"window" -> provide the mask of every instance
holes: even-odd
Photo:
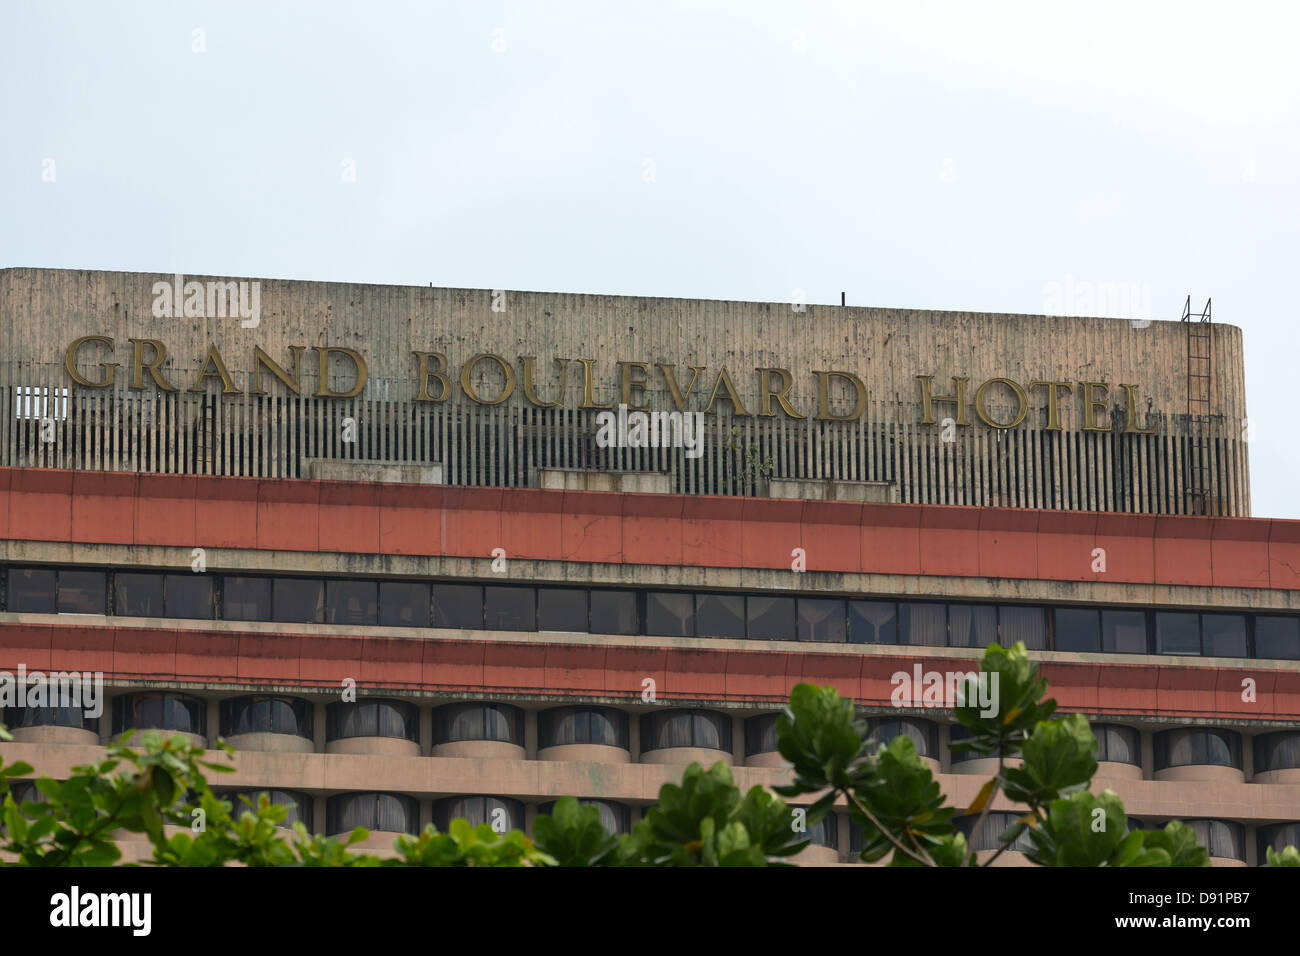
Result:
[[[255,812],[261,796],[265,794],[271,804],[286,807],[287,811],[286,817],[275,826],[283,828],[292,828],[295,823],[301,821],[307,827],[309,832],[314,832],[314,809],[312,797],[294,791],[280,790],[259,790],[251,789],[232,791],[224,795],[232,804],[231,817],[237,821],[246,812],[251,813]]]
[[[1300,618],[1260,615],[1255,618],[1256,657],[1270,659],[1300,660]]]
[[[654,635],[671,636],[695,636],[695,626],[694,599],[691,594],[666,592],[649,592],[646,596],[646,611],[647,633]]]
[[[753,639],[772,640],[794,640],[796,636],[795,599],[788,597],[774,597],[750,595],[745,598],[747,618],[747,636]]]
[[[1245,615],[1237,614],[1202,614],[1202,632],[1205,656],[1242,658],[1248,655]]]
[[[436,709],[433,714],[433,731],[435,744],[463,741],[499,741],[524,746],[524,711],[511,705],[485,702],[472,702],[444,706]]]
[[[412,835],[418,834],[418,802],[413,798],[402,794],[382,793],[348,793],[330,797],[327,802],[327,833],[332,834],[346,834],[359,826],[372,831],[406,833]]]
[[[610,833],[621,834],[631,833],[631,812],[629,806],[616,802],[584,798],[579,798],[578,803],[583,806],[595,806],[599,812],[601,825]],[[555,802],[549,802],[541,805],[538,812],[549,816],[554,813]]]
[[[846,622],[846,601],[835,599],[799,598],[797,604],[798,613],[797,628],[797,636],[799,641],[828,642],[845,642],[847,637]]]
[[[50,726],[76,728],[98,732],[98,717],[89,717],[83,707],[67,706],[24,706],[22,707],[7,707],[0,711],[0,720],[9,730],[31,727]],[[52,680],[48,686],[52,690],[56,685]]]
[[[536,600],[535,589],[530,587],[498,586],[489,585],[484,587],[485,603],[485,627],[489,629],[527,631],[536,631]]]
[[[999,643],[1005,647],[1010,647],[1019,642],[1023,642],[1028,650],[1044,650],[1048,648],[1045,609],[1041,607],[1010,605],[999,606]]]
[[[22,569],[10,568],[8,572],[8,610],[13,612],[40,613],[58,613],[57,574],[54,569]]]
[[[1127,611],[1103,610],[1101,614],[1102,628],[1102,650],[1111,653],[1127,653],[1144,654],[1148,653],[1146,614],[1140,611]]]
[[[223,618],[228,620],[267,621],[271,619],[271,581],[267,578],[236,576],[226,576],[223,581]]]
[[[829,813],[815,824],[807,824],[806,832],[800,835],[800,839],[808,839],[812,845],[826,847],[832,849],[838,849],[838,827],[839,816],[834,813]],[[791,811],[797,808],[792,806]],[[798,809],[807,809],[806,806]]]
[[[1267,864],[1267,852],[1270,848],[1279,853],[1288,846],[1295,846],[1300,847],[1300,823],[1281,823],[1272,825],[1259,827],[1257,834],[1258,845],[1257,864],[1262,866]]]
[[[312,705],[307,701],[294,698],[259,696],[242,696],[221,701],[220,707],[220,723],[222,737],[253,733],[267,733],[299,736],[311,740],[313,736]]]
[[[214,580],[211,575],[192,573],[186,574],[168,574],[164,576],[164,616],[171,618],[204,619],[212,619],[215,614]]]
[[[950,764],[954,765],[965,761],[991,758],[996,759],[996,752],[991,754],[979,752],[971,749],[959,750],[953,750],[950,746],[949,754]],[[949,737],[950,745],[967,741],[969,737],[969,733],[963,726],[955,724],[949,728]]]
[[[730,715],[705,710],[682,709],[646,714],[641,717],[641,749],[643,753],[659,749],[690,747],[720,750],[728,752],[732,751],[732,728]]]
[[[869,721],[871,739],[878,745],[885,745],[898,736],[906,736],[912,740],[916,753],[920,756],[935,759],[939,757],[938,726],[930,721],[918,718],[893,719],[889,718],[874,718]]]
[[[49,418],[56,421],[66,420],[68,416],[69,389],[65,387],[31,386],[15,386],[15,418],[20,419],[42,419]]]
[[[1193,729],[1168,730],[1154,735],[1155,767],[1157,771],[1175,767],[1209,765],[1242,768],[1241,737],[1237,732],[1223,729]]]
[[[1054,649],[1058,651],[1085,652],[1094,652],[1101,650],[1101,641],[1098,611],[1093,609],[1057,608],[1054,615]]]
[[[378,621],[381,626],[392,627],[428,627],[430,623],[430,587],[427,583],[384,581],[379,584],[378,611]]]
[[[577,744],[590,745],[601,745],[629,749],[629,719],[626,713],[611,708],[589,707],[563,707],[544,711],[539,714],[538,735],[538,748]]]
[[[1176,612],[1160,612],[1155,615],[1156,625],[1157,653],[1171,655],[1200,655],[1199,615],[1194,613]]]
[[[947,643],[946,605],[938,603],[899,602],[899,644],[911,645],[942,646]]]
[[[113,700],[113,732],[117,734],[129,729],[154,729],[205,736],[207,710],[206,701],[185,695],[165,693],[139,693],[118,697]]]
[[[324,587],[322,581],[313,579],[277,578],[273,580],[272,597],[273,620],[277,622],[292,623],[319,623],[323,622],[324,600]]]
[[[966,835],[972,849],[979,851],[989,851],[1001,849],[1002,843],[1000,835],[1016,823],[1021,815],[1015,813],[1002,811],[991,811],[986,816],[978,834],[972,836],[975,827],[980,818],[979,814],[954,817],[952,823],[957,830]],[[1033,842],[1027,827],[1012,843],[1008,848],[1008,852],[1027,852],[1033,850]]]
[[[107,586],[107,572],[64,569],[58,572],[58,613],[70,613],[103,615],[107,613],[106,600]]]
[[[744,727],[747,757],[765,753],[773,753],[778,752],[777,739],[777,724],[780,714],[768,714],[745,719]]]
[[[538,629],[542,631],[577,632],[588,632],[588,591],[577,588],[556,588],[542,587],[537,590],[538,600]]]
[[[850,600],[848,604],[849,641],[853,643],[870,644],[898,644],[896,603],[888,601],[864,601]]]
[[[164,576],[160,574],[117,572],[114,577],[114,602],[116,615],[142,617],[164,617],[163,593],[164,589]]]
[[[1140,734],[1137,730],[1119,725],[1107,724],[1092,724],[1092,730],[1099,744],[1097,761],[1124,763],[1141,766]]]
[[[326,584],[326,619],[328,623],[357,626],[374,625],[378,623],[378,587],[375,582],[338,580],[329,580]]]
[[[744,597],[740,595],[705,593],[699,593],[695,595],[696,631],[697,635],[702,637],[741,638],[745,637]]]
[[[1203,819],[1182,821],[1191,828],[1201,846],[1205,847],[1211,857],[1245,860],[1244,845],[1244,827],[1240,824],[1229,821]]]
[[[477,585],[443,584],[434,584],[432,588],[433,612],[433,628],[455,628],[478,629],[483,628],[483,588]]]
[[[326,737],[327,741],[359,737],[385,737],[403,739],[418,743],[418,710],[414,704],[406,701],[375,699],[350,703],[340,702],[327,705],[326,715],[327,721]]]
[[[525,820],[524,804],[516,800],[492,796],[462,796],[435,801],[433,805],[433,823],[440,832],[447,832],[451,820],[464,818],[473,826],[488,824],[500,832],[523,828]]]
[[[590,632],[601,634],[635,634],[639,632],[639,624],[637,610],[637,593],[633,591],[601,590],[597,589],[590,592]]]
[[[1260,735],[1254,738],[1254,770],[1256,774],[1265,772],[1300,768],[1300,731],[1283,731]]]
[[[997,642],[998,636],[997,610],[995,606],[987,605],[952,604],[949,608],[949,618],[951,645],[961,647],[984,648]]]

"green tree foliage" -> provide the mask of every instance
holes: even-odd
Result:
[[[1055,705],[1022,643],[1006,649],[994,644],[985,652],[981,672],[998,676],[996,708],[959,703],[954,715],[970,736],[952,747],[998,758],[998,769],[963,815],[947,803],[931,771],[905,735],[876,747],[851,702],[829,687],[796,685],[777,727],[779,752],[793,767],[793,782],[770,792],[758,786],[741,795],[726,764],[688,766],[680,783],[668,783],[629,835],[612,835],[602,825],[598,809],[566,796],[534,822],[534,837],[455,819],[444,834],[430,826],[417,836],[397,837],[394,857],[382,858],[352,849],[369,835],[360,827],[344,839],[310,834],[300,822],[291,830],[280,826],[288,811],[263,796],[238,811],[208,788],[207,773],[230,772],[234,752],[219,742],[225,760],[211,758],[184,738],[144,733],[142,752],[129,746],[130,734],[110,745],[99,763],[76,767],[67,781],[35,780],[43,800],[14,801],[11,781],[34,773],[27,763],[0,764],[0,860],[24,866],[104,866],[122,860],[114,840],[123,832],[144,834],[153,849],[147,866],[216,866],[234,862],[255,866],[780,866],[808,845],[805,832],[842,802],[865,836],[861,859],[897,866],[988,866],[1028,830],[1027,859],[1042,866],[1208,866],[1210,858],[1189,827],[1175,820],[1161,830],[1128,832],[1123,802],[1109,790],[1096,795],[1087,790],[1096,768],[1097,741],[1083,716],[1052,717]],[[974,832],[979,832],[998,793],[1023,808],[1014,824],[996,837],[999,847],[980,862],[954,820],[975,815]],[[1292,847],[1266,853],[1269,866],[1300,866],[1300,852]],[[807,796],[812,804],[797,811],[779,798]]]

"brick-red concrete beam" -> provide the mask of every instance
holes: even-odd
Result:
[[[504,548],[508,557],[561,561],[738,568],[786,568],[796,547],[805,550],[807,570],[820,571],[1285,589],[1300,589],[1300,520],[1130,515],[1038,510],[465,487],[415,486],[222,477],[160,476],[40,469],[0,469],[0,533],[17,540],[469,557],[489,557],[494,548]]]
[[[356,680],[363,691],[404,690],[625,698],[630,704],[639,701],[647,676],[654,679],[657,699],[781,704],[797,682],[831,685],[864,705],[890,706],[895,672],[911,673],[918,662],[924,670],[965,670],[977,667],[975,654],[957,648],[945,656],[800,652],[757,643],[752,649],[681,647],[602,643],[579,645],[544,641],[203,631],[182,627],[136,628],[63,624],[53,625],[0,624],[0,669],[14,674],[21,663],[29,670],[101,671],[109,681],[265,685],[337,689],[345,678]],[[1047,661],[1040,666],[1062,711],[1150,717],[1288,721],[1300,720],[1300,672],[1258,668],[1245,660],[1238,666],[1137,663],[1125,659],[1111,663]],[[1255,701],[1242,701],[1242,680],[1255,679]]]

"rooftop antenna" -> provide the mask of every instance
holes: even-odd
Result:
[[[841,305],[842,307],[846,305],[846,293],[842,290],[841,297]]]

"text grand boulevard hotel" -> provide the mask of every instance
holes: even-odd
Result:
[[[832,684],[857,702],[882,739],[909,734],[955,806],[969,806],[991,763],[950,752],[951,711],[898,695],[894,675],[969,670],[987,643],[1026,643],[1064,711],[1087,714],[1101,743],[1095,789],[1119,792],[1136,827],[1187,819],[1219,865],[1256,865],[1267,847],[1300,843],[1300,522],[1251,518],[1241,330],[1225,325],[273,281],[242,288],[218,277],[17,269],[0,272],[0,491],[5,495],[0,670],[103,672],[108,700],[97,720],[74,708],[8,707],[9,753],[55,776],[95,759],[103,742],[130,727],[161,728],[235,746],[238,771],[219,782],[241,792],[268,791],[314,830],[335,834],[366,825],[374,847],[457,816],[524,827],[561,794],[597,802],[609,826],[625,831],[690,761],[731,763],[741,787],[788,781],[775,747],[774,720],[794,683]],[[814,828],[802,863],[849,862],[858,837],[843,813]]]

